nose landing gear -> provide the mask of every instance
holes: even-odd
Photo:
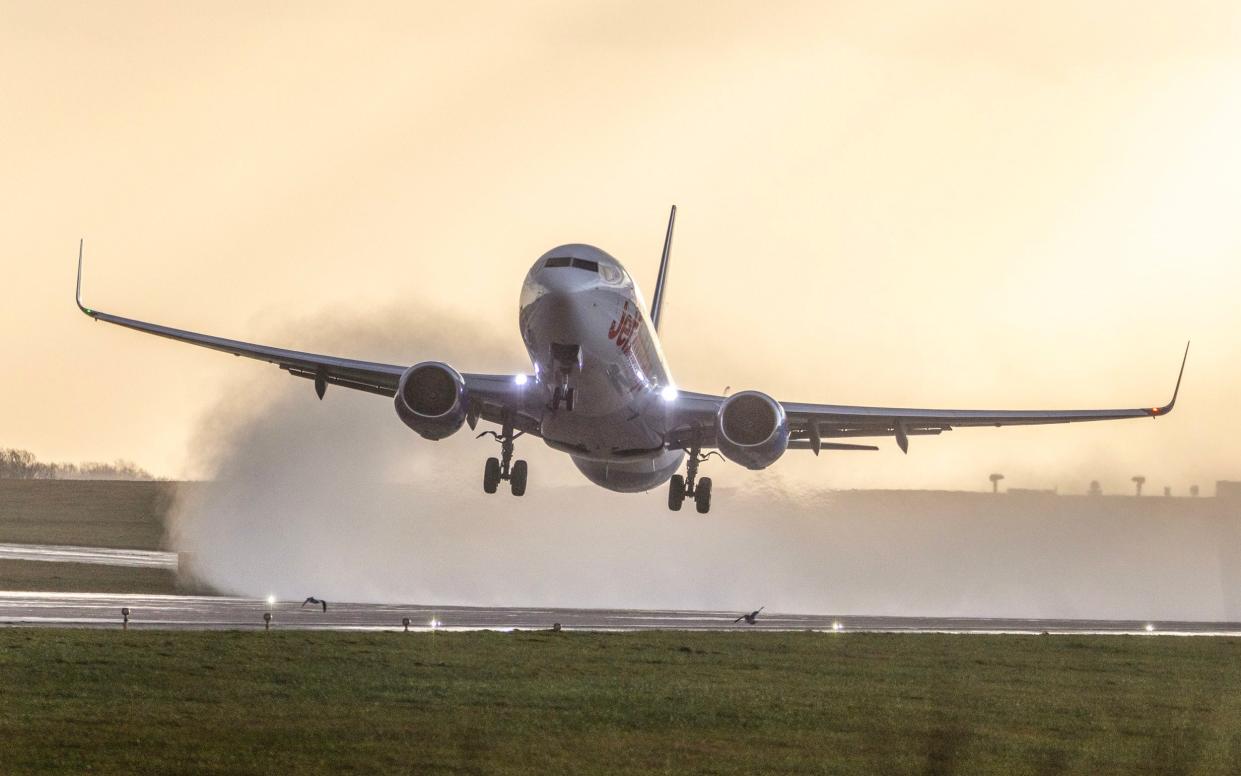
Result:
[[[573,412],[575,399],[575,390],[571,385],[571,377],[581,371],[582,355],[580,344],[553,343],[551,345],[552,379],[555,385],[552,398],[548,408],[553,411],[558,411],[563,404],[566,411]]]
[[[699,465],[713,456],[722,457],[719,453],[713,451],[702,455],[700,448],[695,447],[686,451],[688,455],[685,477],[679,474],[673,475],[669,483],[668,506],[671,511],[679,511],[686,498],[693,498],[698,513],[705,514],[709,512],[711,503],[712,481],[710,477],[697,478]]]
[[[560,385],[554,388],[551,402],[548,408],[554,411],[559,409],[562,403],[567,411],[572,412],[574,407],[575,393],[575,389],[566,385]]]
[[[506,423],[501,433],[486,431],[479,434],[477,438],[490,435],[501,444],[501,455],[499,459],[492,457],[487,460],[484,471],[483,490],[489,494],[494,494],[502,480],[507,480],[510,484],[512,495],[521,497],[525,493],[527,481],[528,466],[525,460],[513,461],[514,449],[514,440],[525,432],[513,432],[512,424]]]

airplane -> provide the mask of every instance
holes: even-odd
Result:
[[[294,376],[311,380],[320,400],[330,385],[392,397],[398,418],[426,440],[440,440],[485,420],[499,429],[479,432],[500,444],[500,456],[486,459],[482,490],[491,495],[506,481],[515,497],[526,492],[528,464],[514,458],[516,439],[528,435],[567,455],[589,482],[616,492],[646,492],[667,483],[667,507],[677,512],[688,498],[703,515],[711,508],[712,478],[699,475],[699,467],[714,455],[756,471],[775,464],[787,451],[866,451],[880,448],[837,440],[889,436],[907,454],[911,436],[937,435],[957,427],[1027,425],[1162,417],[1174,409],[1188,354],[1187,345],[1171,400],[1164,406],[1095,410],[1033,411],[887,408],[779,401],[758,389],[721,396],[682,390],[674,381],[658,337],[677,208],[671,207],[653,298],[649,308],[632,277],[617,259],[591,244],[566,244],[551,249],[536,260],[524,279],[519,299],[519,328],[533,371],[516,375],[461,372],[444,362],[430,360],[408,365],[393,365],[297,351],[215,337],[118,316],[85,306],[81,300],[82,242],[79,247],[76,303],[91,318],[174,340],[271,363]]]

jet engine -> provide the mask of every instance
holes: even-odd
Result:
[[[744,391],[729,397],[719,408],[716,419],[717,444],[722,454],[728,459],[753,470],[766,468],[778,460],[788,447],[790,434],[787,416],[782,406],[770,396],[757,391]]]
[[[422,362],[407,369],[400,378],[395,399],[396,412],[402,421],[421,436],[430,440],[439,440],[451,435],[460,429],[466,420],[468,401],[464,379],[455,369],[441,362]]]

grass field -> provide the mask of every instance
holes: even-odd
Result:
[[[152,550],[167,549],[165,518],[177,488],[183,483],[155,482],[43,480],[0,480],[0,542],[69,545]],[[175,571],[161,569],[116,567],[100,565],[8,560],[0,560],[0,590],[67,592],[164,593],[204,592],[200,587],[179,585]]]
[[[44,480],[0,480],[0,542],[71,545],[152,550],[166,549],[165,516],[179,483],[155,482]]]
[[[152,568],[135,568],[103,565],[17,560],[0,560],[0,590],[17,591],[122,593],[151,594],[173,594],[193,592],[193,589],[178,584],[176,572],[170,569]]]
[[[1238,773],[1241,769],[1241,641],[1217,638],[720,633],[575,634],[517,633],[370,634],[281,632],[46,631],[0,630],[0,670],[6,681],[0,702],[0,772],[404,773],[1027,774]]]

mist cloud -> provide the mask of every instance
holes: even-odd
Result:
[[[756,476],[714,461],[707,468],[718,484],[711,515],[667,512],[662,491],[636,495],[613,494],[587,485],[567,459],[531,439],[519,441],[518,454],[531,462],[530,488],[525,498],[481,493],[482,463],[496,445],[464,431],[440,443],[425,442],[399,423],[387,399],[331,387],[321,403],[309,382],[267,372],[232,390],[201,422],[194,445],[203,480],[184,489],[172,526],[175,547],[195,553],[195,567],[205,582],[239,594],[451,605],[592,606],[796,611],[853,614],[1040,617],[1226,618],[1235,615],[1231,591],[1236,585],[1236,517],[1223,501],[1147,499],[1031,498],[936,492],[829,491],[777,473]],[[393,308],[367,319],[299,329],[300,336],[322,350],[407,362],[441,357],[469,369],[519,360],[485,332],[441,314],[422,316]]]

